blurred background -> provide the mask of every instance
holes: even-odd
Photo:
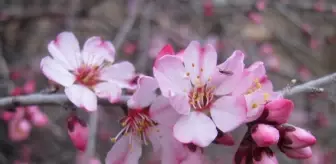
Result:
[[[264,62],[267,68],[269,76],[274,83],[276,90],[291,86],[292,79],[296,79],[296,85],[336,71],[336,0],[173,0],[0,0],[0,97],[38,92],[48,87],[48,81],[41,73],[39,65],[42,57],[48,55],[47,44],[63,31],[73,31],[82,44],[89,36],[101,36],[107,40],[111,40],[117,49],[117,61],[128,60],[134,64],[138,72],[152,75],[152,63],[159,50],[167,43],[172,44],[177,51],[186,47],[191,40],[198,40],[204,44],[209,43],[215,46],[221,63],[236,49],[243,50],[246,54],[245,64],[249,65],[254,62],[260,60]],[[30,119],[26,121],[32,128],[28,131],[18,132],[25,133],[24,137],[16,138],[11,136],[12,120],[7,111],[15,109],[1,109],[0,132],[0,164],[70,164],[81,158],[81,153],[74,148],[67,134],[67,118],[73,111],[65,109],[60,106],[41,106],[31,111],[38,111],[45,121],[37,123]],[[318,139],[318,144],[313,148],[314,154],[310,160],[301,161],[288,159],[279,153],[277,155],[280,163],[328,164],[336,163],[334,159],[336,151],[336,123],[334,119],[336,115],[336,85],[324,86],[324,92],[316,92],[313,88],[311,92],[299,94],[289,97],[295,101],[296,106],[291,118],[291,123],[309,129]],[[97,137],[97,146],[96,157],[103,162],[106,154],[112,145],[110,139],[120,130],[117,120],[123,115],[118,107],[107,107],[99,112],[100,119]],[[211,160],[216,164],[229,163],[237,147],[213,146],[205,150]],[[237,146],[244,130],[244,126],[235,132],[237,136]],[[87,113],[77,111],[83,120],[87,120]],[[21,117],[21,121],[27,118]],[[141,163],[147,163],[145,159]]]

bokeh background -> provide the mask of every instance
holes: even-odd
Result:
[[[243,50],[246,54],[245,64],[249,65],[258,60],[265,62],[269,76],[274,83],[276,90],[293,87],[292,79],[296,79],[296,85],[336,71],[336,0],[174,0],[0,0],[0,96],[7,96],[13,93],[19,87],[27,85],[36,85],[36,93],[48,87],[48,81],[41,73],[39,64],[42,57],[48,55],[47,48],[48,42],[55,38],[57,34],[63,31],[73,31],[82,44],[88,37],[97,35],[112,41],[116,48],[118,61],[127,60],[133,62],[138,72],[152,75],[152,63],[159,50],[167,43],[171,44],[178,50],[186,47],[191,40],[197,40],[204,44],[209,43],[215,46],[219,55],[219,62],[224,61],[236,49]],[[1,119],[0,124],[0,164],[8,164],[16,162],[16,164],[74,164],[81,154],[73,147],[67,134],[66,119],[73,111],[67,110],[60,106],[40,106],[41,110],[45,113],[49,120],[46,126],[33,128],[28,138],[21,141],[13,141],[8,135],[8,121]],[[323,86],[324,92],[319,92],[312,88],[311,92],[299,94],[289,97],[295,101],[296,106],[291,118],[293,124],[309,129],[318,139],[318,143],[314,148],[314,154],[311,160],[300,161],[288,159],[279,153],[277,155],[280,163],[331,164],[336,163],[334,159],[336,151],[336,103],[335,83],[328,86]],[[103,162],[106,154],[112,145],[110,138],[114,136],[120,128],[116,121],[123,115],[119,107],[105,107],[99,113],[99,127],[97,135],[97,144],[96,157]],[[230,147],[216,145],[206,149],[206,153],[213,162],[219,164],[230,163],[232,155],[238,146]],[[237,146],[244,130],[243,126],[234,132]],[[78,109],[77,112],[83,120],[87,120],[87,114]],[[8,109],[1,109],[2,116]],[[147,163],[145,159],[141,163]]]

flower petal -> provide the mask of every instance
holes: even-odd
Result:
[[[174,135],[176,139],[183,143],[193,143],[201,147],[205,147],[211,144],[212,141],[216,138],[217,134],[216,126],[215,125],[209,117],[204,114],[200,112],[192,112],[187,116],[182,116],[177,122],[174,127],[173,132]]]
[[[160,51],[156,57],[154,64],[155,66],[157,61],[158,60],[162,57],[166,55],[174,55],[175,53],[173,47],[169,44],[168,44],[164,46]]]
[[[85,109],[88,111],[93,111],[97,110],[97,97],[91,90],[86,87],[82,85],[74,84],[74,85],[67,87],[66,87],[64,91],[67,96],[71,102],[77,106]]]
[[[153,69],[154,71],[154,75],[157,79],[163,95],[167,96],[168,95],[167,91],[170,90],[175,93],[180,93],[189,91],[191,87],[190,81],[187,77],[187,75],[182,61],[178,57],[170,55],[166,55],[161,58],[157,61],[157,63]]]
[[[246,103],[247,111],[247,118],[246,122],[250,122],[255,120],[259,118],[263,112],[266,102],[268,101],[268,97],[269,97],[267,93],[264,93],[260,91],[261,92],[254,92],[250,94],[246,95],[244,95]]]
[[[223,63],[217,66],[219,70],[214,72],[214,73],[211,79],[211,84],[215,86],[219,86],[216,89],[215,94],[220,95],[225,95],[231,93],[238,85],[236,84],[240,81],[243,74],[244,66],[245,66],[243,61],[244,59],[244,53],[240,51],[236,50],[238,51],[234,51],[232,55]],[[221,72],[224,71],[228,73],[226,74]]]
[[[118,84],[121,88],[126,88],[130,87],[129,80],[131,80],[134,76],[135,69],[132,63],[124,61],[124,62],[117,63],[112,65],[108,67],[103,68],[102,72],[101,73],[100,79],[105,81],[114,82]]]
[[[108,153],[105,159],[105,164],[138,164],[142,153],[142,146],[138,139],[138,138],[135,137],[123,136],[116,142]]]
[[[73,33],[69,32],[62,32],[57,36],[55,40],[51,41],[48,46],[48,49],[51,55],[56,59],[62,61],[62,64],[65,64],[68,69],[72,70],[77,69],[81,61],[80,60],[80,50],[79,43],[77,39]]]
[[[47,78],[55,82],[64,86],[69,86],[73,84],[75,80],[75,77],[69,72],[60,64],[56,61],[51,58],[52,57],[47,56],[42,59],[41,62],[40,66],[42,71]]]
[[[189,75],[190,79],[194,85],[201,85],[200,76],[200,68],[202,67],[202,63],[204,63],[200,60],[203,60],[201,56],[200,48],[200,44],[198,42],[194,41],[192,41],[184,51],[183,54],[183,60],[186,71],[191,75]]]
[[[129,108],[142,108],[147,107],[154,101],[157,96],[155,92],[155,91],[158,87],[157,81],[153,78],[148,76],[141,76],[138,80],[138,87],[133,95],[128,101],[127,103]]]
[[[170,103],[172,106],[179,114],[188,115],[190,111],[190,108],[188,95],[184,94],[177,94],[179,95],[170,96],[169,99]]]
[[[114,63],[115,53],[115,49],[112,43],[108,41],[104,41],[101,37],[95,36],[94,37],[90,37],[84,44],[83,50],[82,53],[85,54],[92,54],[97,56],[98,55],[104,57],[104,59],[112,63],[113,61]]]
[[[203,84],[207,83],[210,79],[210,78],[214,72],[215,71],[219,71],[216,69],[217,63],[217,54],[216,50],[212,45],[208,44],[205,48],[205,52],[202,54],[201,55],[201,60],[200,58],[201,66],[200,65],[201,72],[200,76],[201,80],[202,85]]]
[[[116,84],[115,83],[103,82],[102,83],[98,83],[94,88],[95,94],[100,98],[106,98],[112,103],[116,102],[120,97],[122,92],[121,88]]]
[[[165,97],[161,95],[162,96],[158,96],[150,107],[149,114],[151,119],[162,125],[164,125],[168,127],[173,127],[176,122],[179,118],[180,116],[173,108],[170,104],[169,100]]]
[[[211,116],[214,122],[219,129],[223,132],[228,132],[233,130],[243,123],[245,123],[244,122],[246,118],[246,112],[245,101],[242,97],[224,96],[215,101],[215,102],[211,108],[210,111]]]

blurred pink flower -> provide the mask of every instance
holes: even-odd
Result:
[[[121,88],[125,88],[129,87],[128,80],[132,78],[134,73],[134,66],[128,62],[123,62],[111,65],[114,61],[115,51],[114,47],[111,42],[102,40],[100,37],[91,37],[85,42],[82,52],[80,49],[78,41],[72,32],[62,32],[57,36],[55,40],[51,41],[48,46],[48,49],[52,57],[48,56],[43,58],[41,61],[41,68],[46,77],[53,81],[57,82],[65,87],[65,93],[72,103],[89,111],[93,111],[97,109],[97,96],[101,98],[106,98],[112,103],[118,100],[121,93]]]
[[[269,125],[263,124],[257,124],[253,129],[252,127],[252,132],[251,132],[253,140],[256,142],[257,146],[262,147],[269,147],[269,146],[277,144],[277,143],[279,139],[279,131],[275,128]]]
[[[133,55],[135,53],[136,49],[136,44],[131,42],[126,42],[123,46],[123,52],[127,55]]]
[[[255,12],[251,12],[248,14],[248,18],[254,23],[257,24],[261,24],[263,20],[263,18],[261,14]]]
[[[106,156],[105,163],[110,164],[117,164],[121,163],[134,164],[138,163],[138,161],[142,153],[142,144],[148,144],[149,141],[153,147],[153,151],[160,162],[161,160],[170,164],[176,164],[181,156],[184,156],[183,145],[177,141],[172,135],[172,127],[180,115],[170,106],[169,101],[165,97],[156,95],[155,91],[158,87],[156,80],[154,78],[147,76],[141,76],[138,81],[138,88],[127,103],[128,109],[128,115],[121,120],[121,124],[124,128],[111,140],[115,143]]]
[[[207,44],[205,48],[201,48],[198,42],[192,41],[180,56],[173,53],[168,53],[158,58],[153,68],[155,76],[161,89],[162,95],[168,98],[171,104],[176,111],[183,115],[177,122],[174,127],[174,135],[181,143],[193,143],[202,147],[208,146],[217,136],[217,132],[216,127],[222,131],[227,132],[233,130],[245,121],[246,115],[245,101],[242,96],[225,96],[221,97],[215,101],[214,96],[228,95],[234,91],[236,85],[243,74],[244,62],[243,64],[244,54],[240,51],[235,51],[231,57],[225,62],[217,66],[217,53],[213,46]],[[211,118],[206,115],[210,113]],[[226,106],[225,110],[222,106]]]
[[[72,142],[77,149],[81,151],[85,151],[87,143],[88,135],[88,128],[86,123],[75,115],[70,115],[67,120],[68,135],[69,135]]]
[[[307,81],[311,79],[312,79],[312,74],[310,70],[304,66],[301,66],[298,71],[301,79],[305,81]]]
[[[36,126],[38,127],[42,127],[47,125],[49,121],[47,116],[43,113],[41,112],[39,107],[37,106],[29,106],[27,107],[26,108],[26,112],[29,116],[30,121]]]
[[[24,92],[27,93],[31,93],[35,92],[36,88],[36,81],[34,80],[30,80],[26,81],[23,87]]]
[[[24,140],[28,138],[30,134],[32,126],[29,121],[25,119],[25,108],[21,107],[18,107],[12,119],[10,121],[9,119],[8,132],[9,138],[13,141],[20,141]]]
[[[269,55],[273,53],[273,48],[271,44],[269,43],[265,43],[261,45],[260,48],[260,53],[263,55]]]
[[[256,3],[256,7],[259,11],[263,11],[265,9],[266,5],[266,0],[257,0]]]

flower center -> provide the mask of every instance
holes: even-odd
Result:
[[[140,138],[147,146],[147,138],[146,133],[149,128],[154,126],[158,124],[157,123],[151,119],[148,113],[149,108],[145,108],[140,110],[136,109],[129,110],[129,111],[128,115],[121,119],[120,122],[123,127],[123,129],[118,133],[116,137],[112,138],[112,141],[115,142],[123,135],[126,136],[130,133],[131,133],[140,137]]]
[[[214,92],[215,88],[213,87],[209,87],[206,85],[205,85],[201,87],[195,87],[190,91],[188,96],[189,98],[189,103],[195,110],[199,111],[203,111],[209,108],[213,101],[214,97]]]
[[[75,73],[76,77],[76,82],[77,82],[86,86],[90,86],[89,87],[93,86],[97,84],[99,80],[99,76],[100,70],[98,66],[91,66],[83,65],[77,69]]]

